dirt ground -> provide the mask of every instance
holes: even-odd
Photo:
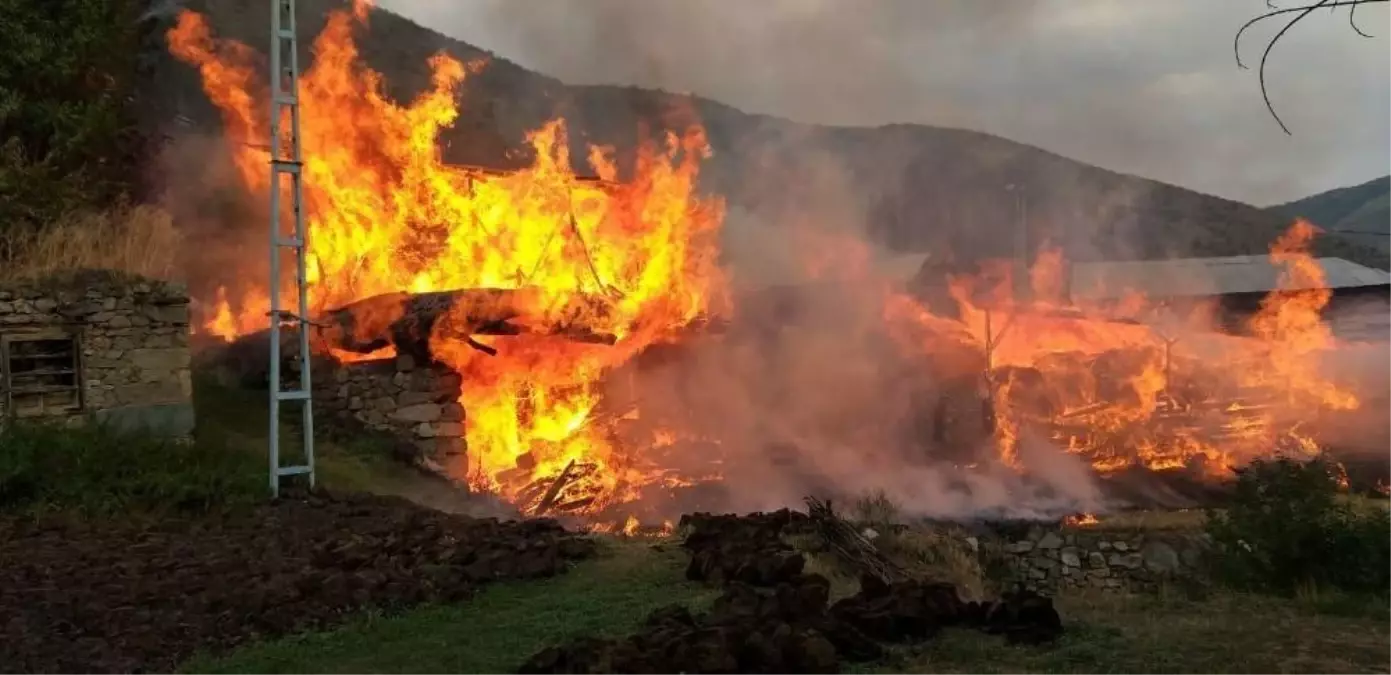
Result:
[[[593,542],[566,532],[552,521],[501,522],[446,514],[394,498],[342,497],[305,496],[222,516],[135,523],[16,519],[0,519],[0,663],[7,672],[167,672],[195,653],[215,653],[252,639],[273,637],[334,624],[356,610],[464,600],[486,581],[551,577],[593,551]]]

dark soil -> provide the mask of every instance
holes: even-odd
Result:
[[[684,607],[674,606],[655,611],[637,633],[619,640],[587,639],[541,651],[519,667],[521,673],[732,673],[839,673],[843,661],[870,661],[883,656],[883,643],[911,643],[929,639],[945,626],[967,626],[1002,635],[1010,642],[1037,644],[1054,641],[1063,627],[1050,599],[1022,590],[988,603],[964,602],[952,584],[915,580],[885,581],[869,575],[861,580],[861,591],[828,607],[829,582],[822,576],[804,573],[805,558],[782,541],[781,535],[809,526],[807,515],[786,511],[740,517],[699,514],[683,518],[682,524],[690,533],[684,545],[692,555],[687,578],[724,584],[725,590],[706,615],[695,617]]]
[[[0,669],[15,672],[168,672],[197,651],[221,651],[241,642],[322,627],[365,607],[392,609],[425,602],[465,600],[479,585],[493,580],[547,577],[565,570],[568,562],[592,554],[593,542],[566,532],[552,520],[506,522],[449,515],[393,498],[367,497],[342,498],[319,495],[281,500],[243,513],[145,524],[52,522],[0,519]]]

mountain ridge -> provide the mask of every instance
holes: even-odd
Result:
[[[613,85],[570,85],[381,9],[373,9],[368,29],[357,32],[362,59],[384,75],[387,95],[406,101],[429,85],[428,56],[442,50],[464,61],[488,59],[488,66],[465,82],[459,119],[442,139],[446,161],[509,168],[526,162],[525,133],[556,117],[564,117],[571,132],[572,157],[582,158],[587,142],[616,147],[623,169],[642,128],[657,133],[702,123],[714,153],[702,171],[702,188],[724,196],[737,218],[775,226],[805,225],[864,229],[875,242],[897,251],[951,250],[959,256],[977,258],[1012,254],[1021,212],[1026,212],[1034,247],[1046,239],[1077,260],[1260,254],[1291,222],[1287,214],[1072,160],[1058,154],[979,131],[896,123],[877,127],[829,127],[747,112],[704,97]],[[216,35],[264,46],[266,25],[260,3],[250,0],[192,0],[188,7],[207,14]],[[178,110],[154,113],[154,124],[182,114],[202,126],[218,124],[216,112],[198,94],[197,74],[182,64],[166,62],[160,80]],[[338,0],[300,0],[302,65],[310,63],[310,45],[330,10],[344,5]],[[1329,237],[1318,244],[1319,252],[1387,269],[1386,253]],[[1020,192],[1006,192],[1006,185],[1020,186]]]
[[[1270,208],[1275,212],[1290,217],[1302,217],[1321,227],[1332,236],[1342,238],[1353,243],[1386,251],[1391,250],[1391,174],[1355,185],[1332,189]]]

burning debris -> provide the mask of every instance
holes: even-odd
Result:
[[[430,351],[430,341],[460,342],[489,355],[497,355],[497,349],[477,341],[477,336],[507,336],[528,335],[553,336],[584,343],[612,345],[618,340],[614,335],[595,332],[587,326],[604,325],[611,312],[610,301],[600,296],[580,295],[564,298],[565,305],[557,309],[546,309],[541,289],[465,289],[412,294],[399,292],[365,298],[336,309],[317,319],[313,336],[325,348],[366,356],[391,347],[397,354],[409,354],[422,364],[438,360]]]

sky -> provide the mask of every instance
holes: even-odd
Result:
[[[1378,177],[1391,171],[1391,27],[1386,3],[1358,9],[1358,25],[1375,38],[1361,38],[1349,28],[1346,10],[1315,12],[1289,32],[1270,56],[1266,78],[1273,102],[1294,135],[1288,137],[1265,111],[1254,66],[1280,19],[1264,22],[1243,39],[1242,56],[1253,69],[1241,71],[1234,60],[1232,37],[1242,24],[1266,10],[1266,0],[377,0],[380,6],[532,69],[574,84],[635,85],[698,94],[744,110],[813,123],[856,125],[920,123],[985,131],[1100,166],[1263,206]]]

